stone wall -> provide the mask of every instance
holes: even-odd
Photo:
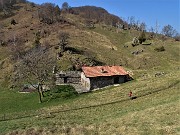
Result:
[[[81,78],[79,77],[76,78],[72,77],[62,77],[60,78],[56,78],[56,83],[59,84],[73,83],[80,83],[81,82]]]
[[[81,78],[79,77],[70,77],[68,78],[67,79],[67,83],[80,83],[81,82]]]
[[[124,76],[113,76],[109,77],[102,77],[90,78],[90,83],[91,89],[90,87],[91,90],[94,89],[100,88],[110,85],[124,83],[126,81],[126,77]]]
[[[109,85],[113,85],[114,83],[114,79],[111,77],[98,77],[94,78],[90,78],[91,91],[93,89],[101,88]]]
[[[87,78],[86,77],[82,71],[81,76],[81,83],[84,88],[88,91],[90,90],[90,80],[91,79]]]
[[[74,71],[70,71],[64,72],[66,71],[62,71],[56,74],[56,84],[60,84],[73,83],[80,83],[81,81],[81,75],[80,77],[81,72]]]

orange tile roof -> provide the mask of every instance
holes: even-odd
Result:
[[[127,75],[128,73],[122,68],[124,67],[118,66],[100,66],[88,67],[84,66],[86,67],[82,67],[82,69],[86,77],[93,77],[108,76],[123,75]]]

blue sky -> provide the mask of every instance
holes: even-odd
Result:
[[[62,3],[64,2],[68,2],[68,4],[72,7],[84,6],[87,5],[96,6],[104,8],[109,12],[125,19],[126,19],[131,16],[134,16],[136,20],[139,20],[146,23],[148,27],[155,26],[157,20],[161,30],[164,25],[170,24],[175,29],[179,32],[180,32],[180,0],[64,0],[66,1],[60,0],[28,0],[36,3],[41,4],[47,2],[49,2],[57,4],[61,7]]]

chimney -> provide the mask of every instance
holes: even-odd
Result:
[[[102,68],[101,71],[101,73],[104,73],[104,68]]]

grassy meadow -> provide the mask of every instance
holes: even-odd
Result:
[[[0,121],[0,133],[15,132],[19,134],[25,133],[52,134],[72,134],[76,135],[83,134],[122,134],[126,135],[127,134],[137,135],[152,134],[156,135],[165,134],[172,134],[177,135],[180,131],[179,114],[179,94],[180,80],[178,79],[179,73],[177,71],[173,73],[167,72],[164,76],[154,77],[154,73],[153,71],[145,77],[143,76],[119,86],[113,86],[89,93],[83,94],[71,99],[58,99],[40,104],[38,102],[38,98],[36,93],[30,94],[22,94],[15,92],[6,90],[6,91],[1,90],[1,94],[6,95],[6,96],[0,98],[1,117],[4,113],[11,116],[12,120]],[[129,100],[128,93],[131,89],[133,91],[133,95],[137,97],[135,100]],[[23,115],[27,117],[14,119],[17,116],[23,116]]]

